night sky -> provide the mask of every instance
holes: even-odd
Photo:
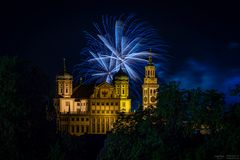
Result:
[[[42,1],[38,2],[20,1],[16,3],[2,3],[0,9],[1,22],[0,31],[0,55],[17,55],[22,58],[30,60],[36,64],[54,80],[56,73],[62,70],[62,58],[66,57],[70,72],[74,65],[78,63],[81,59],[80,52],[86,45],[85,37],[83,32],[93,29],[92,23],[98,20],[103,15],[118,16],[122,14],[133,14],[157,28],[160,36],[164,43],[168,45],[166,54],[170,57],[164,66],[166,68],[160,76],[161,81],[178,80],[182,81],[182,87],[190,88],[195,87],[202,87],[203,89],[214,88],[225,92],[235,85],[236,83],[240,83],[240,67],[239,63],[240,57],[240,12],[239,5],[230,1],[221,2],[217,1],[206,2],[202,1],[186,2],[175,2],[171,1],[166,3],[148,0],[144,1],[134,0],[113,2],[103,1],[89,1],[83,2],[61,2],[55,3]]]

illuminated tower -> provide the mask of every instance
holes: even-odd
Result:
[[[154,64],[152,62],[152,58],[153,57],[149,56],[149,61],[147,66],[145,66],[145,71],[144,84],[142,85],[142,89],[143,105],[143,109],[145,109],[147,107],[152,105],[152,106],[156,107],[157,99],[157,91],[159,86],[157,82],[157,77],[156,79],[155,72],[156,70]]]
[[[56,77],[56,92],[58,96],[65,98],[70,98],[72,94],[72,84],[73,78],[71,74],[67,72],[65,61],[65,57],[63,60],[64,60],[64,68],[63,72],[59,73]]]
[[[114,78],[115,92],[116,98],[119,98],[120,100],[120,111],[126,112],[130,112],[131,105],[131,101],[132,100],[128,99],[129,93],[129,79],[127,74],[123,72],[122,68],[120,68],[120,69],[116,74],[115,76],[114,74]]]

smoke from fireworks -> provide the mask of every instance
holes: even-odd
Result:
[[[163,51],[161,42],[159,38],[156,33],[156,30],[145,22],[142,22],[134,16],[126,16],[114,17],[102,16],[102,24],[94,23],[96,31],[95,33],[86,32],[87,43],[88,47],[84,49],[81,55],[84,61],[76,66],[76,71],[80,72],[79,75],[83,76],[86,81],[84,82],[91,82],[89,81],[100,82],[105,81],[111,83],[113,79],[113,75],[121,68],[128,74],[131,80],[135,81],[142,80],[144,71],[144,67],[147,63],[149,55],[156,59],[161,59],[163,58],[161,54]],[[151,48],[152,52],[149,52]]]

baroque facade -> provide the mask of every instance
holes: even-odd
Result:
[[[129,115],[131,108],[131,99],[129,99],[129,80],[127,75],[120,69],[118,73],[114,77],[114,81],[112,85],[106,82],[103,82],[99,84],[91,85],[84,85],[80,84],[73,88],[73,76],[67,72],[65,64],[64,65],[64,71],[56,76],[56,98],[54,98],[54,105],[57,112],[57,131],[63,133],[79,136],[85,134],[104,134],[111,130],[113,124],[117,119],[119,112],[124,112]]]
[[[147,66],[145,66],[145,73],[144,82],[142,86],[142,95],[143,109],[144,109],[149,106],[151,106],[156,107],[157,101],[157,94],[159,85],[158,84],[156,76],[156,69],[153,63],[152,62],[152,58],[153,57],[149,56],[149,61]]]
[[[56,76],[56,96],[54,99],[54,105],[56,110],[56,114],[57,132],[62,133],[78,136],[85,134],[105,134],[113,128],[113,124],[117,119],[119,114],[117,113],[123,112],[126,114],[131,114],[131,100],[129,97],[129,80],[128,75],[124,73],[121,68],[114,76],[113,81],[113,85],[106,82],[103,82],[99,84],[90,85],[86,85],[80,84],[73,88],[73,76],[67,71],[64,59],[64,70]],[[150,105],[155,105],[156,103],[157,87],[158,89],[157,80],[155,77],[155,69],[150,56],[148,65],[145,68],[145,75],[143,87],[143,104],[144,108]],[[152,97],[155,97],[154,102]],[[147,97],[147,101],[145,100]]]

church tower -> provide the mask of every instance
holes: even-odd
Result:
[[[125,112],[130,112],[131,106],[131,100],[129,98],[129,79],[127,74],[123,72],[122,68],[120,68],[120,69],[114,76],[114,80],[115,92],[116,98],[119,98],[120,100],[120,111]]]
[[[147,107],[152,105],[152,106],[156,107],[157,99],[157,91],[159,86],[157,82],[156,73],[156,69],[153,63],[152,62],[152,58],[150,54],[149,59],[149,61],[147,66],[145,66],[145,71],[144,84],[142,86],[142,94],[143,100],[142,98],[143,104],[143,109],[147,108]]]
[[[59,96],[63,98],[70,98],[72,94],[72,84],[73,78],[71,74],[67,72],[65,61],[65,57],[63,60],[64,60],[64,68],[63,72],[59,73],[56,77],[56,92],[57,96]]]

